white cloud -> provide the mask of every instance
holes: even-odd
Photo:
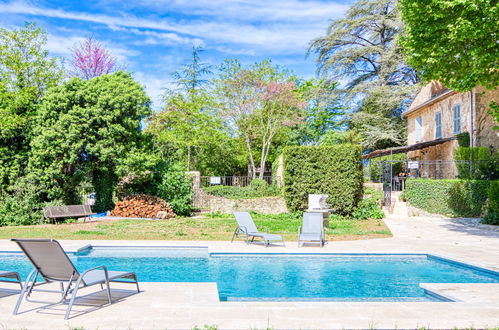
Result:
[[[328,18],[336,17],[346,10],[346,6],[341,4],[312,1],[284,0],[268,1],[259,0],[251,1],[230,1],[226,0],[218,1],[199,0],[194,2],[179,0],[168,2],[164,1],[154,5],[152,1],[145,0],[138,2],[139,5],[160,6],[164,9],[190,10],[195,14],[213,15],[213,20],[192,19],[188,21],[154,17],[141,18],[131,15],[117,15],[91,14],[38,7],[22,1],[15,1],[8,3],[0,4],[0,12],[14,14],[24,14],[48,17],[76,20],[107,25],[112,29],[127,28],[133,33],[141,34],[147,37],[143,42],[152,43],[198,43],[203,41],[209,44],[228,44],[245,45],[252,48],[261,49],[276,53],[296,53],[304,51],[310,40],[324,33]],[[161,32],[139,30],[141,29],[156,30]],[[251,19],[258,20],[257,22],[246,22]]]

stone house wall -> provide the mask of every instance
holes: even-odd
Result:
[[[442,134],[442,138],[445,138],[454,136],[453,127],[453,106],[457,104],[461,105],[461,132],[470,132],[470,126],[471,102],[470,98],[473,94],[473,101],[475,105],[475,111],[473,121],[473,140],[474,146],[492,147],[495,151],[499,150],[499,131],[493,130],[494,120],[490,114],[488,114],[490,101],[494,100],[499,102],[499,89],[493,90],[487,90],[482,87],[476,87],[472,92],[467,92],[459,93],[451,92],[445,97],[438,101],[429,104],[415,111],[405,115],[408,121],[408,146],[420,142],[430,141],[436,139],[435,113],[441,111]],[[458,145],[457,141],[450,141],[443,144],[423,149],[410,152],[408,154],[409,159],[430,160],[443,160],[452,161],[454,158],[454,150]],[[427,85],[415,99],[411,107],[415,107],[430,99],[432,85]],[[422,117],[422,128],[421,141],[416,141],[416,118]],[[456,170],[450,166],[444,166],[449,175]]]

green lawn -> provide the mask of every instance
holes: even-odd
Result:
[[[215,214],[201,217],[183,218],[178,218],[166,220],[107,220],[83,223],[69,223],[54,225],[14,226],[0,227],[0,238],[42,238],[92,240],[96,239],[111,240],[230,240],[235,227],[235,221],[231,215]],[[326,231],[327,240],[349,240],[388,237],[391,233],[382,220],[350,220],[343,219],[332,221]],[[261,230],[268,228],[269,232],[282,234],[286,240],[291,241],[296,240],[298,228],[301,224],[301,218],[291,214],[273,215],[266,215],[254,214],[253,217],[257,226]]]

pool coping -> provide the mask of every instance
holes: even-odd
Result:
[[[318,256],[418,256],[436,259],[462,267],[469,268],[490,274],[499,277],[499,272],[480,264],[464,262],[451,257],[432,253],[418,252],[398,252],[394,253],[388,252],[324,252],[313,251],[309,252],[242,252],[210,251],[210,246],[198,245],[132,245],[108,244],[104,245],[94,244],[86,244],[77,249],[65,249],[66,253],[74,254],[95,248],[149,248],[172,249],[194,249],[198,250],[205,249],[208,256],[217,255],[256,255],[271,255],[280,256],[284,255],[293,256],[311,256],[309,255]],[[457,283],[442,283],[438,282],[432,283],[423,283],[418,285],[429,295],[437,299],[437,301],[425,301],[424,303],[450,303],[466,302],[466,301],[432,286],[436,284],[474,284],[469,282]],[[376,301],[348,300],[344,302],[367,303],[371,303]],[[12,253],[19,254],[23,252],[19,251],[0,251],[0,253]],[[210,284],[217,282],[180,282],[183,283],[191,283]],[[266,301],[262,300],[263,303],[271,303],[280,302],[279,300],[275,301],[270,300]],[[317,303],[324,302],[335,302],[335,300],[326,300],[322,301],[316,301]],[[401,301],[384,301],[384,303],[398,303]],[[175,282],[151,282],[154,283],[177,283]],[[486,283],[489,284],[499,286],[499,283]],[[222,303],[238,302],[229,300]],[[422,303],[415,300],[413,303]],[[291,300],[288,302],[295,302]]]

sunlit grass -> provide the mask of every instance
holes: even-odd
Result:
[[[189,218],[183,217],[165,220],[107,220],[83,223],[70,223],[54,225],[44,225],[0,227],[0,238],[46,238],[84,240],[98,239],[105,240],[230,240],[236,223],[232,215],[222,214],[211,214],[206,216]],[[342,218],[330,220],[330,226],[326,230],[326,239],[331,240],[345,240],[375,238],[391,236],[390,232],[382,220],[353,220]],[[291,214],[269,215],[253,214],[253,218],[259,230],[280,234],[288,241],[293,241],[297,239],[297,233],[302,221],[300,214]]]

